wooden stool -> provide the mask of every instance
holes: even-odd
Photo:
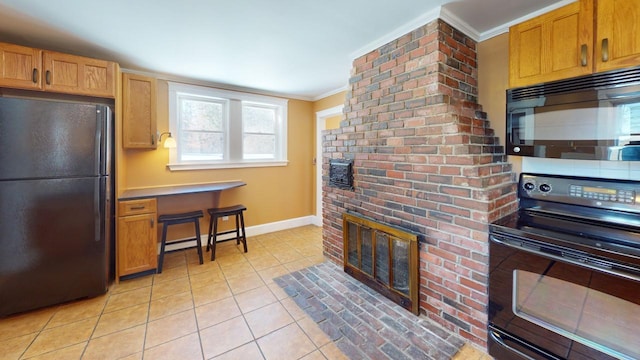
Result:
[[[243,213],[247,208],[242,204],[220,208],[211,208],[207,210],[211,217],[209,227],[207,246],[207,252],[211,246],[211,261],[215,260],[217,236],[228,234],[235,233],[235,237],[223,240],[221,241],[236,240],[236,244],[238,244],[242,241],[245,254],[247,250],[246,236]],[[235,216],[235,229],[222,232],[218,232],[218,219],[226,216]]]
[[[173,241],[172,241],[167,244],[176,244],[196,240],[196,245],[198,253],[200,264],[203,264],[203,258],[200,235],[200,226],[199,219],[203,217],[203,212],[200,210],[196,211],[184,213],[159,215],[158,222],[163,224],[159,261],[157,273],[161,273],[162,271],[165,249],[168,226],[173,225],[193,222],[195,226],[195,238]]]

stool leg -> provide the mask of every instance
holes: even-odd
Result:
[[[244,221],[243,212],[240,212],[239,216],[240,216],[241,225],[242,233],[242,241],[244,246],[244,250],[245,254],[248,250],[247,249],[247,243],[246,239],[245,226]]]
[[[236,245],[240,244],[240,234],[239,219],[239,215],[237,212],[235,218],[236,236]]]
[[[166,240],[168,224],[164,222],[163,226],[161,242],[161,246],[158,264],[157,272],[158,274],[162,273],[163,262],[164,258]]]
[[[210,218],[208,234],[207,240],[207,244],[206,251],[208,252],[210,248],[212,237],[212,232],[213,224],[215,216],[211,214]]]
[[[201,242],[200,225],[199,219],[195,219],[194,224],[195,224],[196,238],[197,250],[199,258],[199,263],[203,265],[203,255]]]
[[[214,261],[215,259],[216,247],[218,227],[218,217],[214,215],[213,224],[212,242],[211,245],[211,261]]]

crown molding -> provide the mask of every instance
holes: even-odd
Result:
[[[459,31],[466,35],[472,39],[477,42],[480,37],[480,33],[470,25],[466,22],[461,19],[446,8],[442,8],[440,12],[440,18]]]
[[[441,6],[439,6],[411,21],[406,23],[387,34],[373,41],[351,53],[349,56],[352,60],[368,53],[408,33],[413,31],[422,26],[438,18],[440,14]]]
[[[349,89],[349,86],[347,85],[344,86],[316,96],[311,99],[313,101],[317,101],[322,99],[336,94],[341,92],[346,91]]]

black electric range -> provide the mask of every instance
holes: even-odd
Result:
[[[490,224],[489,348],[492,355],[498,359],[565,359],[569,358],[602,359],[612,358],[625,359],[640,358],[640,326],[627,324],[626,318],[640,315],[640,182],[623,180],[522,173],[518,185],[519,207],[517,211]],[[626,312],[603,320],[598,317],[609,309],[615,314],[614,307]]]

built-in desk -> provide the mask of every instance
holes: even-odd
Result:
[[[210,192],[218,192],[246,185],[246,183],[242,181],[229,181],[227,182],[221,182],[198,184],[178,185],[131,189],[125,190],[119,198],[120,201],[150,198],[155,198],[165,196],[197,193]]]
[[[157,245],[158,233],[157,219],[158,214],[165,214],[178,213],[196,210],[205,210],[212,207],[218,207],[222,191],[237,188],[247,184],[242,181],[228,181],[220,182],[130,189],[124,191],[118,198],[118,214],[116,241],[116,280],[121,277],[156,272],[158,247]],[[178,225],[175,233],[169,234],[175,239],[183,238],[182,225]],[[207,224],[201,224],[206,229]]]

